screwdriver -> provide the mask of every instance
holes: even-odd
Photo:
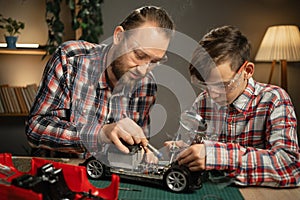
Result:
[[[148,143],[147,148],[149,148],[154,154],[158,159],[161,159],[163,156],[161,152],[160,152],[154,147],[152,145]]]

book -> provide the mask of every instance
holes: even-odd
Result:
[[[13,113],[14,111],[14,110],[11,100],[10,95],[8,91],[8,86],[3,86],[2,88],[4,95],[5,100],[8,107],[8,113]]]
[[[8,92],[10,96],[11,103],[13,107],[14,113],[21,113],[21,111],[16,95],[13,87],[8,87]]]
[[[5,112],[4,108],[1,97],[0,98],[0,113],[4,113]]]
[[[34,102],[37,91],[37,86],[34,82],[34,84],[28,84],[26,87],[27,92],[28,90],[28,96],[29,94],[31,104],[31,106],[33,102]]]
[[[28,95],[25,93],[27,93],[25,88],[23,86],[21,89],[22,95],[25,101],[26,107],[28,111],[31,109],[31,104],[29,98],[28,100]]]
[[[0,98],[4,109],[4,113],[8,113],[9,111],[8,107],[8,103],[6,99],[4,93],[4,89],[2,88],[6,86],[5,85],[1,85],[0,88]]]
[[[29,112],[27,108],[25,100],[22,94],[22,87],[14,87],[14,88],[17,98],[19,105],[20,105],[21,113],[27,113]]]

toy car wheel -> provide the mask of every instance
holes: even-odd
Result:
[[[104,177],[105,175],[105,166],[99,161],[95,159],[91,160],[89,160],[86,164],[86,168],[88,176],[93,179],[99,179]]]
[[[165,181],[165,183],[168,188],[169,189],[174,192],[182,192],[187,190],[188,188],[188,179],[186,175],[185,175],[183,171],[177,169],[175,170],[176,169],[168,171],[164,179]]]

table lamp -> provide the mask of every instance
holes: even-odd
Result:
[[[287,91],[287,61],[291,62],[300,61],[300,38],[299,27],[292,25],[281,25],[279,26],[272,26],[268,28],[261,43],[255,58],[255,61],[259,61],[268,62],[272,61],[272,65],[269,77],[268,83],[271,83],[272,76],[276,62],[279,61],[281,64],[281,87]]]

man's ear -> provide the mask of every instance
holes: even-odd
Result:
[[[113,38],[113,42],[115,45],[119,44],[120,40],[121,41],[123,36],[122,35],[123,33],[121,32],[124,32],[124,28],[121,26],[117,26],[114,31]]]
[[[245,73],[245,79],[248,79],[252,77],[254,73],[254,63],[250,62],[248,62],[244,69]]]

